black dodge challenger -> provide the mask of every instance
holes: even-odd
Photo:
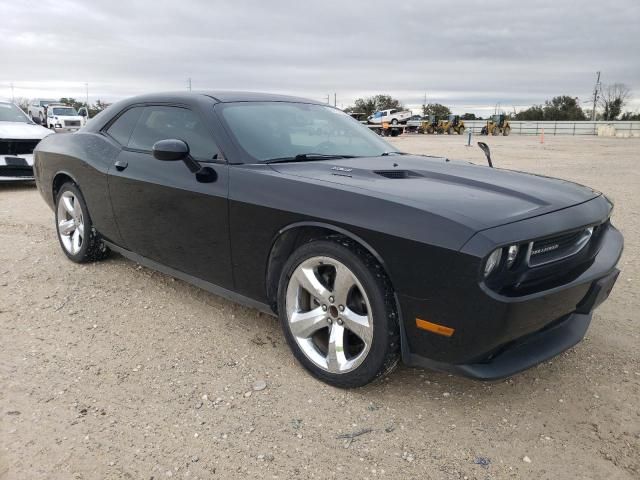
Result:
[[[55,222],[62,250],[75,263],[103,259],[111,249],[135,261],[231,299],[279,316],[288,343],[299,362],[321,380],[340,387],[361,386],[390,371],[400,358],[408,365],[429,367],[481,379],[497,379],[517,373],[572,347],[584,337],[595,308],[608,296],[616,280],[624,238],[609,221],[613,205],[598,191],[566,181],[446,159],[402,153],[340,110],[313,101],[276,95],[225,92],[144,95],[114,104],[77,133],[48,136],[35,150],[34,171],[39,191],[55,213]]]

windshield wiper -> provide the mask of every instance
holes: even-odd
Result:
[[[309,161],[323,160],[330,159],[338,159],[355,158],[355,156],[351,155],[328,154],[314,153],[306,153],[302,154],[299,154],[292,157],[285,157],[269,159],[262,162],[267,164],[274,163],[300,162]]]
[[[381,154],[381,156],[399,155],[408,155],[408,153],[396,151],[388,151]]]

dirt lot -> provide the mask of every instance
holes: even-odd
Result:
[[[401,367],[384,381],[355,391],[336,390],[309,377],[293,359],[273,318],[234,304],[114,255],[105,262],[80,267],[66,260],[55,238],[52,214],[33,187],[0,186],[0,479],[318,478],[484,478],[579,478],[640,479],[640,254],[640,139],[548,137],[543,146],[533,137],[488,138],[497,166],[563,177],[601,189],[615,201],[614,222],[627,237],[621,276],[611,298],[597,311],[586,341],[562,356],[504,382],[481,383],[444,374]],[[485,162],[479,148],[466,148],[462,137],[405,136],[392,140],[403,150]],[[267,381],[264,391],[251,390],[256,380]],[[350,440],[339,436],[366,431]]]

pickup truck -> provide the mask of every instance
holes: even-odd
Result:
[[[411,111],[403,111],[396,109],[388,109],[375,112],[374,114],[369,116],[367,120],[371,124],[380,124],[386,122],[391,124],[396,125],[400,123],[406,123],[412,115],[413,115]]]
[[[50,99],[35,99],[31,101],[28,107],[28,115],[33,121],[37,122],[41,125],[45,126],[46,109],[49,104],[59,103],[59,101]]]
[[[58,132],[73,132],[79,130],[82,125],[83,119],[73,107],[60,104],[52,104],[47,107],[46,127]]]

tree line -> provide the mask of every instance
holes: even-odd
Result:
[[[553,98],[540,105],[535,105],[514,114],[508,114],[508,117],[515,120],[530,121],[582,121],[591,119],[591,110],[583,110],[577,98],[566,95],[560,95]],[[631,97],[631,90],[624,84],[617,83],[606,85],[601,89],[597,103],[596,120],[629,120],[640,121],[640,112],[623,111]],[[356,99],[353,105],[344,110],[348,113],[359,113],[369,116],[377,111],[389,109],[405,109],[404,105],[397,99],[385,94],[380,94]],[[438,103],[422,104],[422,116],[435,115],[439,117],[445,117],[452,113],[449,107]],[[465,113],[460,117],[464,120],[483,120],[472,113]]]

